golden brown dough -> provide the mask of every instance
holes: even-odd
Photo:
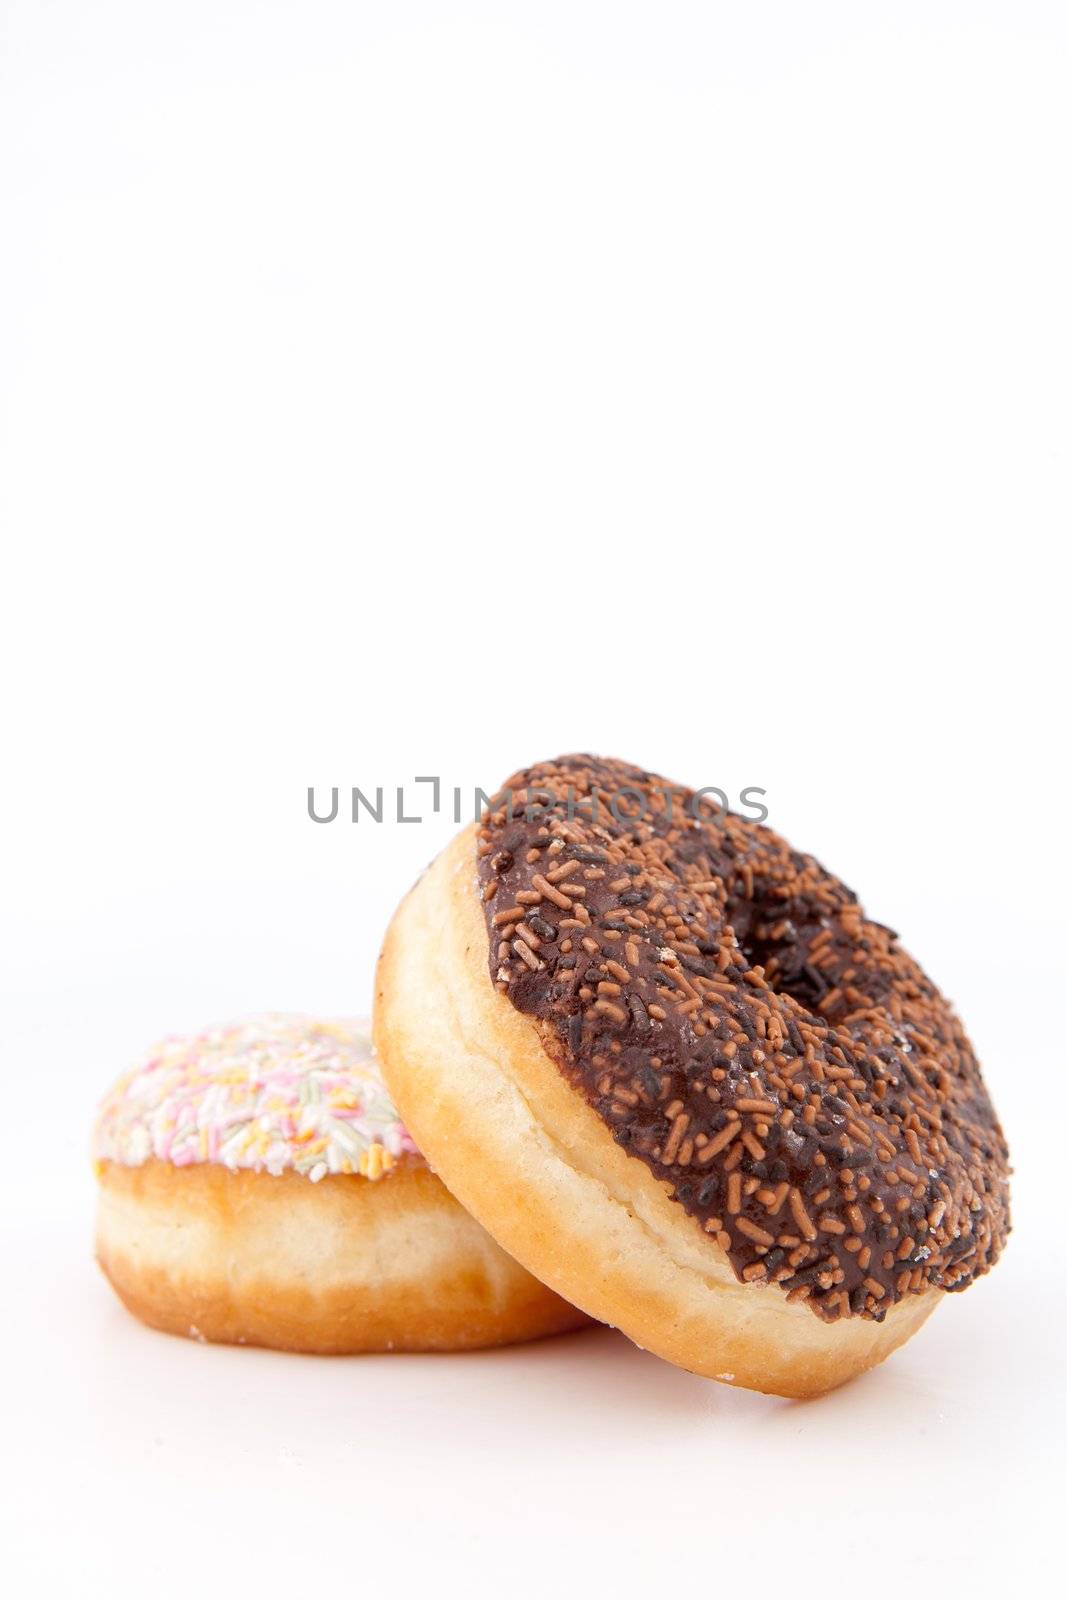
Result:
[[[526,1340],[575,1328],[586,1320],[508,1257],[419,1160],[400,1165],[375,1182],[352,1175],[328,1176],[315,1185],[297,1173],[234,1172],[208,1163],[178,1168],[152,1159],[141,1166],[102,1165],[96,1248],[100,1265],[127,1308],[153,1328],[208,1341],[326,1354],[465,1350]]]

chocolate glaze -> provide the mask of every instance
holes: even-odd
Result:
[[[865,918],[851,890],[768,828],[695,799],[691,791],[618,761],[572,755],[526,769],[509,780],[478,831],[478,868],[490,943],[490,977],[520,1011],[536,1019],[547,1052],[631,1156],[644,1162],[698,1225],[718,1241],[740,1279],[775,1283],[827,1320],[856,1314],[881,1320],[895,1300],[933,1285],[959,1291],[994,1264],[1009,1229],[1007,1148],[968,1039],[950,1006],[886,927]]]

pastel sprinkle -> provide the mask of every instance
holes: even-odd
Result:
[[[276,1174],[292,1168],[315,1182],[329,1174],[358,1174],[373,1180],[387,1173],[400,1158],[419,1155],[384,1086],[365,1021],[325,1021],[279,1014],[266,1015],[213,1028],[192,1036],[167,1038],[140,1063],[122,1075],[100,1105],[93,1138],[92,1158],[135,1167],[153,1158],[181,1166],[207,1162]]]

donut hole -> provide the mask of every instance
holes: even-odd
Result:
[[[788,995],[807,1011],[822,1016],[821,1001],[832,989],[825,977],[808,959],[809,944],[821,925],[816,922],[809,927],[798,928],[790,919],[786,933],[775,937],[769,929],[781,925],[781,910],[762,912],[759,905],[736,903],[727,908],[734,934],[748,965],[761,967],[767,982],[775,993]]]
[[[751,963],[762,965],[768,983],[776,993],[788,995],[806,1010],[813,1013],[820,1013],[821,1000],[829,991],[829,986],[818,971],[803,960],[803,952],[789,951],[799,957],[795,965],[788,969],[768,966],[771,958],[768,952],[756,949],[752,955],[746,954]]]

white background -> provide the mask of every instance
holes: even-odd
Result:
[[[17,1595],[325,1592],[649,1595],[660,1587],[866,1594],[1032,1588],[1058,1549],[1065,1396],[1062,1218],[1062,633],[1067,244],[1063,187],[1067,26],[1058,4],[496,3],[0,0],[0,266],[4,692],[4,1255],[2,1572]],[[851,882],[956,1000],[975,1038],[1013,1147],[1017,1228],[1003,1263],[882,1369],[825,1401],[802,1406],[731,1392],[671,1369],[606,1332],[487,1356],[326,1362],[188,1345],[143,1331],[113,1301],[91,1263],[90,1116],[106,1082],[158,1034],[268,1007],[347,1013],[367,1007],[380,931],[400,893],[450,833],[450,821],[312,824],[307,785],[394,789],[428,773],[471,793],[530,761],[574,748],[617,754],[693,784],[766,788],[771,822]]]

